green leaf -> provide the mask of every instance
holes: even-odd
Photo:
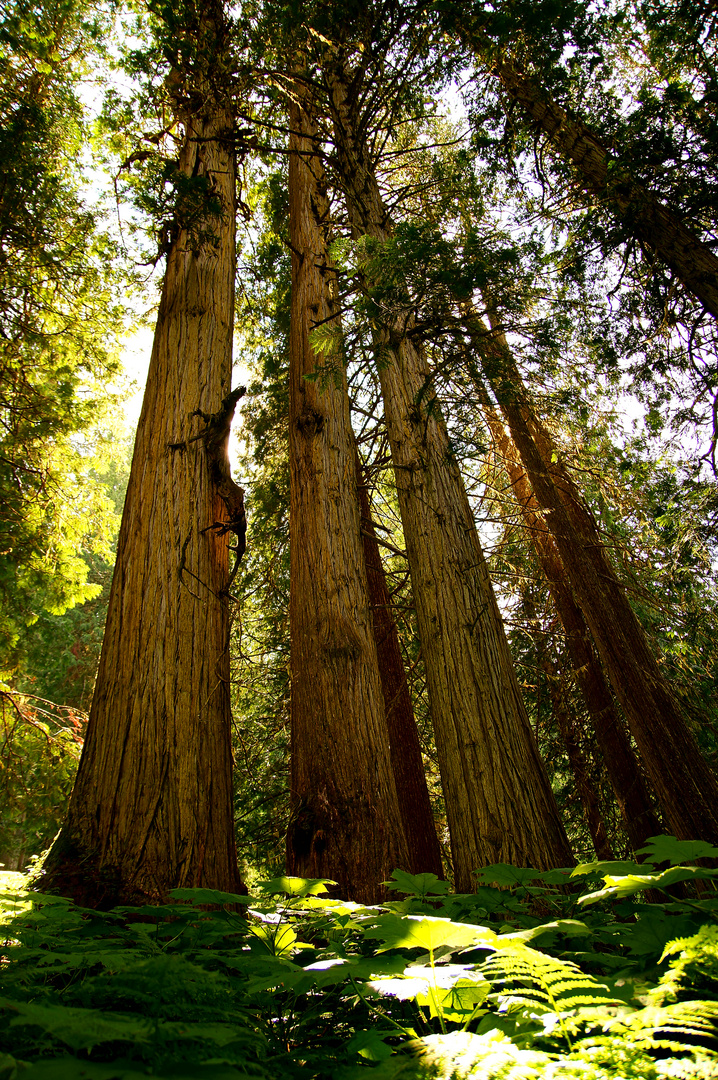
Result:
[[[669,862],[673,867],[679,864],[690,863],[702,858],[718,858],[718,848],[704,841],[698,841],[678,840],[675,836],[667,835],[661,835],[650,838],[642,848],[636,852],[640,855],[646,855],[651,863]]]
[[[327,892],[327,885],[337,886],[337,882],[330,879],[307,879],[299,877],[287,876],[259,882],[258,887],[261,892],[271,895],[283,893],[293,897],[302,897],[320,894]]]
[[[401,870],[394,870],[390,881],[382,882],[391,890],[400,892],[419,897],[446,895],[450,892],[449,882],[440,880],[434,873],[426,873],[413,875]]]
[[[637,892],[653,889],[665,889],[680,882],[688,880],[705,880],[718,878],[718,870],[679,866],[675,866],[661,872],[645,874],[631,874],[620,876],[604,875],[605,888],[578,898],[580,904],[591,904],[603,899],[629,896]]]
[[[365,937],[379,939],[383,945],[379,952],[389,949],[400,948],[410,949],[421,948],[431,953],[443,946],[454,948],[464,947],[481,942],[494,947],[498,937],[494,932],[484,927],[460,923],[454,923],[447,919],[425,916],[400,916],[390,913],[379,917],[372,926],[365,931]]]
[[[376,1031],[363,1031],[357,1033],[350,1041],[347,1046],[348,1050],[358,1054],[369,1061],[381,1062],[390,1057],[393,1052],[391,1047],[387,1046],[383,1038]]]
[[[38,1027],[74,1050],[89,1050],[104,1043],[117,1042],[149,1043],[152,1026],[144,1017],[127,1017],[97,1010],[64,1007],[60,1005],[50,1005],[46,1006],[0,999],[0,1008],[14,1017],[10,1021],[10,1026],[29,1025]]]
[[[292,926],[287,923],[263,923],[259,925],[251,925],[250,930],[251,934],[260,941],[271,954],[278,957],[283,956],[291,956],[298,938]]]
[[[542,873],[532,868],[523,868],[501,863],[487,866],[474,872],[480,885],[489,885],[508,886],[525,885],[542,877]]]
[[[203,905],[207,904],[220,905],[232,905],[236,904],[247,905],[253,903],[254,899],[249,896],[202,888],[178,888],[170,891],[170,897],[177,900],[188,901],[194,905]]]

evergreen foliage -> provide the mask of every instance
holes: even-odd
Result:
[[[16,650],[22,630],[43,612],[56,615],[100,592],[100,584],[89,581],[83,550],[110,559],[111,507],[98,482],[96,454],[106,453],[106,433],[97,426],[113,401],[108,383],[120,373],[115,341],[124,324],[124,306],[118,303],[117,286],[128,279],[115,262],[116,248],[98,213],[90,208],[81,169],[88,136],[78,86],[107,26],[93,4],[64,0],[36,5],[14,0],[4,5],[0,39],[0,158],[3,162],[0,213],[0,678],[7,679],[22,657]]]

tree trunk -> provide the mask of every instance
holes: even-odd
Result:
[[[643,846],[648,838],[661,832],[661,826],[654,812],[642,773],[615,705],[613,696],[593,647],[589,631],[581,609],[575,601],[555,542],[542,515],[525,470],[519,462],[517,450],[489,401],[475,369],[472,373],[490,430],[503,459],[515,495],[564,631],[574,676],[580,688],[633,852]]]
[[[335,369],[316,379],[317,357],[308,338],[313,327],[336,318],[339,304],[332,298],[336,282],[327,254],[324,226],[329,207],[311,118],[295,103],[291,106],[289,175],[292,282],[290,356],[291,594],[291,792],[293,816],[287,839],[287,864],[291,874],[335,879],[342,894],[364,903],[378,903],[384,896],[381,883],[397,868],[408,866],[408,853],[391,767],[381,683],[369,607],[356,484],[355,450],[342,357],[330,357]]]
[[[228,582],[228,538],[212,525],[224,518],[225,506],[211,474],[227,446],[214,446],[214,462],[203,438],[187,439],[213,424],[191,419],[195,409],[210,415],[227,396],[231,381],[235,259],[235,160],[227,138],[233,127],[232,111],[205,79],[193,91],[201,100],[184,119],[186,135],[178,163],[183,176],[205,178],[209,202],[190,230],[178,204],[121,527],[103,647],[85,744],[66,823],[48,858],[44,886],[90,906],[165,900],[172,887],[206,887],[237,892],[240,887],[234,843],[229,678],[229,609],[222,593]],[[226,30],[219,5],[212,4],[201,25],[202,47],[221,57]]]
[[[468,320],[472,339],[484,360],[484,371],[506,419],[534,491],[553,536],[575,597],[580,605],[606,671],[620,703],[670,828],[680,839],[701,839],[718,845],[718,785],[648,645],[644,631],[608,559],[595,522],[559,457],[548,433],[529,406],[526,391],[503,334],[495,329],[490,332],[476,318]]]
[[[398,322],[381,335],[380,378],[428,686],[451,839],[456,889],[469,892],[473,887],[472,871],[498,861],[546,868],[572,863],[570,849],[519,691],[499,613],[462,480],[450,450],[446,428],[431,388],[427,367],[407,336],[405,324]],[[340,59],[324,68],[331,97],[338,160],[353,234],[386,240],[391,226],[355,118],[355,93]]]
[[[575,718],[571,715],[567,706],[564,680],[545,654],[540,661],[547,681],[552,708],[552,713],[564,745],[582,806],[584,817],[597,857],[602,860],[611,860],[615,857],[609,842],[605,824],[600,809],[598,798],[590,776],[589,764],[582,748],[579,727]]]
[[[654,250],[690,292],[694,294],[714,317],[718,319],[718,258],[704,242],[682,222],[678,216],[638,182],[618,158],[609,153],[589,126],[554,102],[505,54],[500,56],[495,47],[481,31],[464,27],[456,28],[468,45],[476,51],[491,72],[497,76],[509,97],[523,108],[539,128],[545,132],[551,143],[575,168],[578,181],[585,190],[607,203],[629,233]]]
[[[355,459],[361,521],[362,538],[368,583],[368,590],[391,753],[391,763],[409,851],[409,869],[415,874],[430,872],[443,879],[442,859],[428,791],[420,743],[395,620],[371,512],[370,500],[358,452]]]

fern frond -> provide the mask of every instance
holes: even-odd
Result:
[[[498,950],[481,965],[481,973],[498,989],[504,1005],[510,1010],[525,1007],[544,1012],[562,1013],[579,1008],[624,1004],[611,995],[609,988],[584,972],[573,962],[560,960],[521,944],[515,944],[509,948]]]
[[[689,1053],[698,1049],[718,1061],[718,1001],[686,1001],[660,1007],[651,1006],[609,1022],[611,1032],[621,1034],[639,1048],[650,1050],[660,1049],[678,1053]]]

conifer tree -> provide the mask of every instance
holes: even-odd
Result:
[[[174,216],[166,228],[167,261],[151,359],[125,503],[103,647],[86,740],[66,822],[48,857],[43,887],[69,895],[88,906],[163,899],[172,887],[197,885],[236,892],[239,886],[233,830],[229,685],[228,525],[244,544],[240,489],[231,492],[225,445],[237,392],[230,394],[235,264],[235,125],[230,91],[229,28],[220,0],[196,5],[191,0],[166,13],[174,100],[184,135],[177,165]]]
[[[542,866],[570,864],[572,856],[544,768],[534,741],[513,669],[502,624],[460,474],[450,452],[447,435],[426,364],[407,335],[405,323],[399,320],[381,332],[379,374],[421,639],[450,832],[456,888],[465,891],[472,889],[472,870],[493,861]],[[325,57],[323,72],[333,122],[337,161],[353,235],[383,242],[390,236],[391,219],[379,190],[363,136],[366,118],[361,113],[362,68],[351,71],[347,51],[340,47]]]
[[[308,877],[331,877],[356,900],[373,904],[382,898],[381,884],[395,868],[409,865],[408,849],[391,766],[385,709],[370,611],[356,483],[355,453],[344,370],[322,378],[310,338],[311,330],[336,318],[336,276],[329,261],[325,233],[329,209],[314,127],[305,97],[290,107],[290,240],[292,251],[292,311],[290,335],[291,623],[292,661],[291,696],[292,733],[291,778],[293,817],[287,840],[288,871]]]

